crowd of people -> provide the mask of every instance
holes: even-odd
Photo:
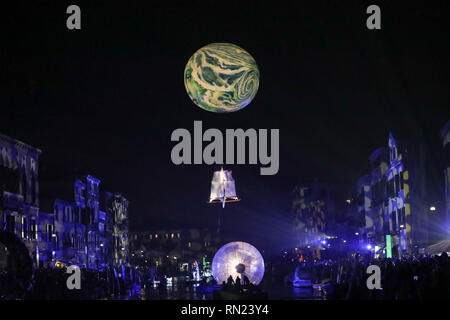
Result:
[[[300,276],[308,274],[313,284],[329,282],[333,290],[325,290],[321,293],[328,299],[349,300],[410,300],[450,299],[450,259],[445,252],[438,256],[407,257],[388,259],[374,259],[370,257],[356,255],[351,258],[344,258],[332,260],[323,260],[310,263],[302,263],[298,270]],[[33,299],[56,300],[68,299],[72,300],[83,299],[113,299],[127,294],[131,283],[123,279],[120,274],[116,273],[109,269],[102,271],[87,269],[81,269],[81,290],[68,290],[67,283],[69,275],[64,268],[39,268],[34,271],[32,279],[29,283],[25,284],[4,271],[0,270],[0,299]],[[260,287],[253,285],[244,273],[241,280],[239,276],[234,279],[231,275],[222,285],[221,291],[237,295],[244,294],[257,294],[262,293]],[[367,280],[371,275],[366,271],[370,265],[376,265],[380,268],[381,288],[369,289],[367,285]]]
[[[324,278],[328,278],[333,286],[333,294],[328,298],[335,299],[360,300],[405,300],[409,299],[418,300],[441,299],[450,299],[450,258],[444,253],[439,256],[406,257],[391,259],[375,259],[356,256],[351,259],[344,259],[317,264],[313,268],[313,282],[317,283]],[[371,265],[376,265],[380,267],[381,289],[368,289],[367,280],[372,273],[367,273],[367,268]]]
[[[439,256],[425,256],[418,258],[413,257],[396,259],[366,260],[359,261],[353,265],[349,261],[344,265],[345,273],[342,279],[346,299],[385,299],[392,300],[415,299],[421,300],[436,299],[450,299],[450,260],[445,252]],[[368,275],[366,272],[368,266],[374,264],[379,265],[381,273],[381,290],[368,290],[366,282]]]
[[[227,282],[223,281],[221,288],[222,291],[231,292],[239,294],[239,293],[254,294],[259,294],[262,292],[259,286],[256,286],[250,282],[249,278],[244,274],[243,277],[242,282],[241,284],[241,279],[238,275],[235,280],[231,275],[228,277]]]
[[[118,277],[112,270],[106,270],[102,271],[83,268],[80,268],[80,275],[81,279],[80,284],[80,289],[68,289],[67,282],[70,274],[66,273],[66,268],[37,268],[34,272],[31,282],[24,287],[17,285],[18,279],[14,279],[14,277],[6,272],[0,272],[0,299],[10,300],[11,299],[27,299],[50,300],[80,300],[103,299],[108,299],[120,296],[127,293],[128,285],[119,274]]]

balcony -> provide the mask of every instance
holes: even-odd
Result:
[[[21,210],[23,206],[24,202],[24,199],[22,195],[13,193],[7,191],[3,191],[3,207],[6,208],[10,209]]]

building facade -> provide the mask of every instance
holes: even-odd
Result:
[[[375,150],[369,158],[371,166],[370,173],[360,178],[355,185],[351,198],[348,201],[350,205],[350,215],[353,219],[353,225],[357,226],[359,243],[363,245],[369,243],[374,244],[374,248],[379,249],[384,241],[384,224],[383,224],[385,212],[386,188],[386,173],[390,164],[389,155],[389,150],[386,146]]]
[[[129,223],[128,210],[129,202],[122,194],[118,193],[105,192],[104,197],[103,206],[105,211],[104,214],[106,218],[105,223],[104,231],[107,235],[111,235],[110,244],[111,244],[107,251],[110,258],[114,263],[115,266],[120,266],[129,265],[130,259],[129,232]]]
[[[59,177],[49,183],[48,193],[40,194],[38,169],[40,150],[4,135],[0,135],[0,229],[13,234],[26,245],[35,267],[51,266],[58,262],[65,264],[73,264],[95,269],[110,267],[120,268],[129,267],[128,224],[128,200],[120,194],[100,190],[100,180],[90,175],[75,177]]]
[[[303,245],[314,242],[318,240],[328,233],[332,233],[335,220],[335,204],[332,195],[331,186],[326,183],[321,183],[315,182],[307,186],[299,186],[294,189],[294,198],[292,206],[292,210],[294,215],[294,231],[296,234],[298,239],[299,245]]]
[[[355,186],[354,196],[351,201],[351,212],[358,222],[360,238],[362,243],[374,249],[375,256],[382,254],[388,257],[397,257],[413,253],[417,248],[426,244],[427,240],[427,214],[425,196],[426,187],[424,178],[425,172],[420,146],[412,146],[404,142],[400,143],[390,133],[387,148],[379,148],[373,152],[369,159],[372,166],[371,172],[359,179]]]
[[[34,264],[38,265],[40,260],[39,243],[41,236],[39,232],[39,174],[38,170],[39,158],[41,151],[22,142],[0,134],[0,229],[8,231],[16,235],[26,246],[32,258]]]
[[[444,170],[445,192],[444,196],[445,198],[445,212],[444,219],[446,227],[449,228],[448,234],[450,231],[450,121],[446,123],[446,124],[440,133],[443,142],[444,166]]]
[[[101,180],[91,175],[77,176],[70,183],[70,180],[64,182],[68,186],[68,194],[72,194],[72,198],[49,200],[52,207],[55,222],[54,229],[56,241],[53,255],[53,259],[63,263],[82,265],[94,269],[103,269],[109,267],[123,268],[129,266],[128,229],[128,200],[120,194],[101,190],[100,186]]]
[[[199,264],[203,264],[203,270],[210,264],[219,246],[218,239],[214,238],[215,232],[208,229],[194,229],[178,229],[156,230],[144,232],[139,232],[131,234],[131,258],[133,265],[164,268],[166,271],[174,273],[181,271],[188,271],[190,265],[195,261]]]

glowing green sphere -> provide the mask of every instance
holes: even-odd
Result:
[[[225,113],[232,112],[242,109],[250,103],[257,93],[259,85],[259,71],[255,61],[251,55],[243,49],[233,44],[225,43],[213,43],[203,47],[193,54],[186,65],[184,73],[184,81],[187,92],[192,101],[198,106],[208,111]]]

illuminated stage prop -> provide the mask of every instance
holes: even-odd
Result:
[[[214,171],[213,178],[211,184],[211,190],[209,203],[222,203],[222,207],[225,207],[225,202],[235,202],[240,201],[236,194],[235,182],[232,176],[232,172],[228,170],[223,170],[223,168],[219,171]]]
[[[264,275],[264,261],[259,251],[253,246],[244,242],[230,242],[219,249],[215,255],[212,264],[212,271],[214,279],[220,284],[224,281],[226,282],[230,274],[235,282],[237,276],[241,279],[241,284],[243,283],[244,275],[248,277],[249,281],[255,285],[258,285],[261,281]]]

